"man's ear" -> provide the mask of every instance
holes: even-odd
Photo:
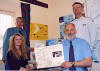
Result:
[[[64,35],[66,32],[66,25],[64,28]]]
[[[84,7],[82,7],[82,12],[84,12]]]

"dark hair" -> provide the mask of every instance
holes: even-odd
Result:
[[[77,4],[78,4],[82,5],[80,6],[84,8],[84,5],[82,3],[78,2],[75,2],[71,5],[73,6]]]
[[[21,17],[17,17],[16,20],[17,22],[18,19],[22,19],[23,21],[25,20]]]

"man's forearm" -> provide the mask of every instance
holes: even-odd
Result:
[[[92,59],[93,58],[89,57],[87,58],[86,58],[80,61],[75,61],[75,62],[74,66],[77,67],[90,67],[92,64]]]

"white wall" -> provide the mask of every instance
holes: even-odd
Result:
[[[31,14],[30,12],[31,18],[31,22],[35,23],[44,24],[48,25],[49,28],[49,15],[48,8],[44,8],[39,6],[33,5],[31,3]],[[36,40],[38,41],[35,40],[31,40],[30,43],[30,47],[34,47],[33,46],[35,47],[36,43],[41,43],[45,44],[45,42],[44,41],[40,41]]]
[[[50,23],[49,28],[50,26],[50,34],[49,32],[50,37],[48,38],[59,38],[60,36],[59,29],[60,31],[59,22],[59,17],[64,16],[69,14],[73,14],[72,7],[73,2],[78,1],[83,3],[86,1],[84,0],[49,0],[49,9],[50,11],[49,12],[51,16],[50,17],[50,21],[51,19]]]
[[[60,37],[59,28],[59,17],[64,16],[68,14],[72,14],[72,10],[71,3],[72,5],[72,0],[52,0],[54,1],[50,1],[50,12],[51,16],[50,19],[51,17],[51,22],[50,22],[52,29],[51,28],[52,32],[51,30],[52,33],[50,34],[50,38],[59,38]]]
[[[72,11],[72,3],[75,1],[85,2],[85,0],[39,0],[46,3],[48,3],[49,7],[48,5],[48,8],[44,8],[36,5],[31,4],[31,15],[30,13],[31,17],[31,22],[40,23],[40,24],[44,24],[48,25],[48,29],[49,33],[47,34],[49,34],[49,38],[58,38],[60,37],[59,30],[59,17],[63,16],[74,13]],[[14,18],[15,18],[19,16],[21,16],[20,1],[18,0],[0,0],[0,10],[6,10],[14,13]]]
[[[14,24],[15,22],[16,17],[21,16],[21,13],[20,2],[16,0],[0,0],[0,12],[2,9],[2,12],[6,12],[14,14],[12,15],[14,19]]]
[[[48,25],[48,33],[49,39],[54,38],[58,38],[60,37],[59,28],[59,17],[63,16],[74,13],[72,11],[72,3],[75,1],[85,2],[85,0],[38,0],[48,4],[48,8],[44,8],[36,5],[31,4],[31,14],[30,12],[31,18],[31,22],[36,23],[44,24]],[[20,1],[18,0],[0,0],[0,10],[10,12],[8,13],[13,13],[14,20],[14,24],[15,22],[16,17],[21,16],[21,14]],[[32,41],[33,43],[31,44],[33,44],[32,46],[34,46],[34,42],[40,42],[38,41]]]

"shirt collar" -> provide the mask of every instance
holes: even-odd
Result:
[[[71,40],[65,39],[69,42],[72,41],[72,43],[75,39],[76,41],[76,37]]]
[[[80,18],[76,19],[77,20],[84,18],[82,15]]]
[[[15,28],[19,31],[19,29],[18,27]],[[23,29],[20,30],[21,32]]]

